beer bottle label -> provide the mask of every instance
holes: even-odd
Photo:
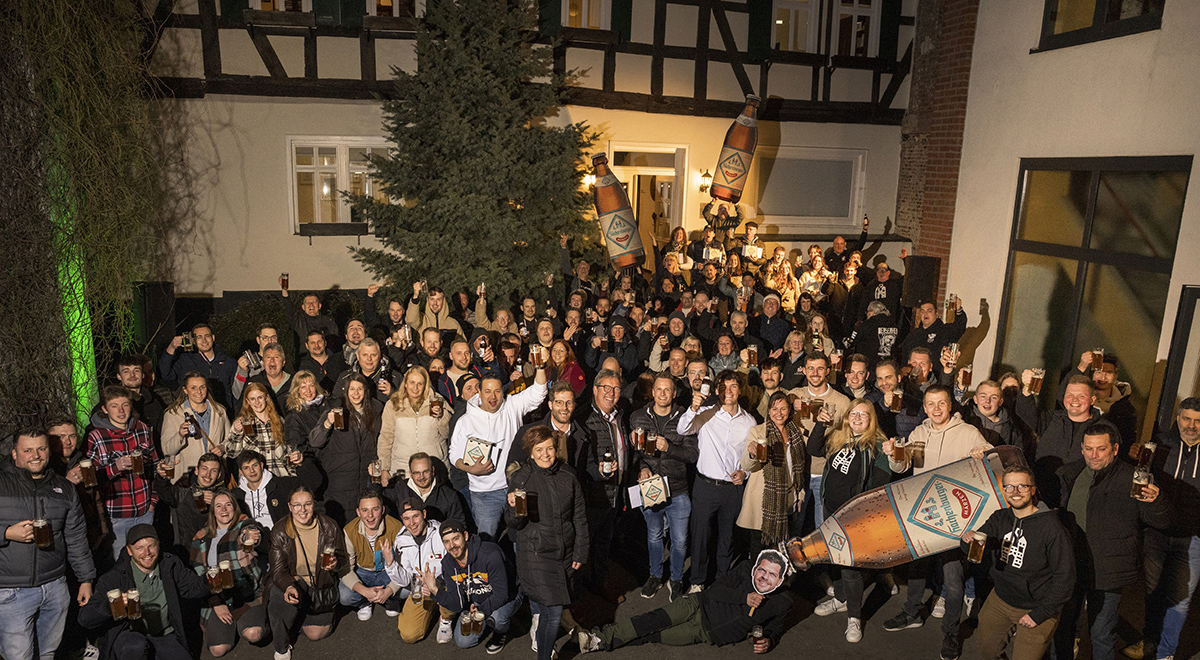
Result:
[[[634,219],[632,208],[626,207],[599,216],[600,227],[607,243],[610,259],[614,259],[629,253],[638,251],[641,247],[637,224]]]
[[[615,175],[611,173],[603,176],[598,179],[595,185],[597,188],[615,185],[620,185],[619,181]]]
[[[726,145],[721,150],[713,182],[713,187],[724,187],[741,192],[745,185],[745,181],[753,156],[752,152],[739,149]]]
[[[749,117],[745,115],[740,115],[735,119],[736,123],[744,126],[753,128],[757,126],[757,119],[753,117]]]

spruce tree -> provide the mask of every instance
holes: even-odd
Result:
[[[591,210],[591,196],[580,184],[587,168],[584,152],[596,139],[583,122],[556,128],[547,124],[563,99],[565,76],[553,74],[551,48],[534,44],[537,24],[536,5],[526,0],[438,0],[429,2],[427,14],[417,33],[417,72],[395,71],[396,99],[384,102],[385,128],[393,145],[387,156],[374,159],[374,175],[388,195],[403,202],[390,204],[359,197],[352,200],[386,249],[356,248],[353,254],[369,273],[401,291],[410,291],[411,283],[423,277],[449,292],[474,289],[485,281],[492,301],[536,287],[548,272],[558,272],[560,234],[578,237],[576,248],[594,249],[601,237]]]

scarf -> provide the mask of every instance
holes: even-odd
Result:
[[[766,441],[768,452],[768,462],[763,466],[764,482],[761,528],[763,547],[772,547],[785,540],[788,529],[788,521],[792,500],[789,496],[792,490],[791,486],[804,483],[806,476],[805,462],[806,457],[803,432],[790,418],[785,427],[789,441],[785,444],[782,433],[773,421],[768,420],[766,427]],[[791,475],[788,474],[788,460],[785,452],[790,452],[791,464]]]

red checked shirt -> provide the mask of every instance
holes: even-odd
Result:
[[[133,421],[128,430],[114,428],[96,427],[87,435],[87,456],[92,459],[98,475],[103,475],[100,481],[101,494],[111,518],[132,518],[146,514],[157,500],[157,496],[152,487],[152,477],[159,457],[147,425],[140,421]],[[139,474],[117,468],[116,463],[118,459],[131,453],[135,449],[142,449],[144,471]]]

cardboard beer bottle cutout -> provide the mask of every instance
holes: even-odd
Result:
[[[597,154],[592,157],[597,180],[594,186],[594,201],[602,233],[608,250],[610,261],[616,270],[632,267],[640,267],[645,261],[645,252],[640,234],[637,220],[624,187],[610,170],[606,154]]]
[[[741,198],[758,140],[757,111],[760,101],[759,96],[747,95],[744,109],[727,131],[710,188],[710,195],[714,198],[736,204]]]
[[[813,532],[803,538],[794,538],[785,543],[786,552],[797,569],[804,569],[813,564],[827,563],[870,569],[883,569],[958,547],[964,531],[978,528],[997,509],[1008,506],[999,480],[1006,467],[1025,464],[1021,451],[1013,446],[1000,446],[990,451],[984,460],[968,458],[863,493],[852,499],[830,516]]]

